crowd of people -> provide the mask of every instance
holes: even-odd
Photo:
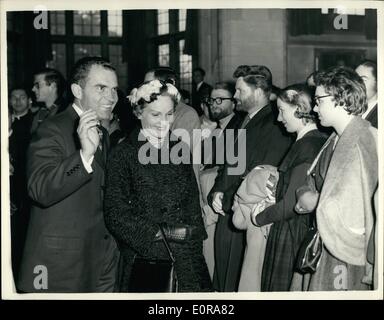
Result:
[[[35,74],[32,88],[14,87],[9,94],[9,134],[12,270],[17,291],[21,293],[40,292],[132,292],[132,268],[136,258],[167,259],[168,251],[162,242],[165,236],[174,257],[179,292],[236,292],[369,290],[377,289],[377,209],[378,185],[377,118],[377,68],[373,61],[364,61],[355,68],[335,67],[315,72],[301,83],[292,84],[283,89],[275,87],[269,67],[259,65],[241,65],[234,70],[233,79],[210,85],[204,81],[205,71],[199,67],[194,70],[192,94],[180,89],[176,72],[168,67],[152,68],[143,75],[143,83],[126,96],[119,88],[116,68],[101,57],[85,57],[76,62],[68,82],[56,69],[44,69]],[[48,273],[48,282],[36,281],[36,266],[44,266]],[[318,259],[314,261],[304,254],[314,249]],[[317,245],[307,239],[311,234]]]

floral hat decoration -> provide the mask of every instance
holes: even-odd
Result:
[[[158,96],[165,92],[172,96],[173,99],[178,103],[182,97],[175,86],[169,83],[156,79],[145,83],[138,87],[133,89],[130,94],[127,98],[134,107],[139,105],[143,105],[145,103],[150,103],[156,100]]]

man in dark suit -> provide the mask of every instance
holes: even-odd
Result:
[[[47,119],[64,110],[66,106],[63,96],[66,84],[63,76],[57,69],[45,68],[36,73],[34,76],[34,81],[32,89],[35,95],[36,101],[41,106],[37,112],[35,113],[31,129],[31,132],[34,133],[40,124]]]
[[[30,130],[33,118],[33,114],[30,110],[30,99],[27,90],[21,87],[15,87],[10,92],[9,100],[11,109],[11,133],[9,137],[9,151],[11,164],[13,167],[13,173],[10,178],[10,197],[13,208],[11,218],[11,232],[12,266],[13,274],[16,282],[18,275],[25,238],[29,219],[30,207],[30,203],[27,192],[26,171],[26,163],[27,151],[30,140]]]
[[[205,72],[202,68],[195,68],[193,71],[192,97],[192,106],[197,112],[200,117],[203,113],[203,111],[201,107],[202,99],[205,96],[209,96],[212,90],[212,88],[208,83],[204,82]]]
[[[207,97],[203,103],[206,103],[209,110],[209,119],[217,123],[217,127],[213,130],[211,135],[203,140],[202,145],[202,156],[204,166],[200,172],[201,198],[201,204],[205,226],[208,237],[204,242],[203,247],[203,252],[209,271],[211,278],[213,278],[214,268],[214,235],[218,216],[207,203],[207,197],[213,185],[217,175],[218,167],[224,165],[226,153],[225,150],[227,133],[233,134],[235,129],[239,127],[243,121],[244,115],[242,112],[235,112],[236,101],[233,97],[235,93],[235,85],[231,82],[219,82],[215,84],[210,97]]]
[[[114,67],[102,58],[94,57],[86,57],[76,62],[71,79],[71,89],[74,96],[74,103],[63,112],[43,122],[39,127],[31,142],[27,169],[29,194],[34,201],[21,268],[18,286],[23,292],[111,292],[114,288],[116,276],[117,263],[119,256],[114,239],[105,227],[103,212],[104,171],[108,144],[108,133],[99,123],[109,121],[113,109],[117,101],[117,77]]]
[[[228,82],[217,82],[215,85],[210,95],[205,101],[208,105],[210,112],[210,118],[217,123],[217,127],[213,135],[207,139],[212,139],[212,150],[206,150],[209,151],[202,154],[205,156],[204,167],[205,169],[213,167],[217,165],[223,165],[225,160],[225,156],[226,134],[229,129],[235,129],[239,127],[244,119],[245,113],[240,111],[241,112],[235,111],[236,101],[234,98],[235,91],[235,87],[234,83]],[[215,150],[219,146],[223,146],[223,150]],[[224,155],[224,158],[219,156]]]
[[[236,229],[232,223],[232,209],[234,195],[246,174],[258,165],[265,164],[278,166],[291,145],[292,141],[290,137],[284,135],[282,130],[277,124],[271,109],[269,97],[271,92],[272,82],[272,76],[268,68],[264,66],[239,66],[234,73],[234,77],[237,78],[235,100],[236,98],[238,110],[244,111],[248,114],[239,128],[246,130],[239,132],[235,145],[241,143],[240,139],[244,139],[246,149],[244,154],[245,170],[242,174],[233,174],[230,169],[233,165],[226,163],[219,172],[208,198],[209,203],[215,212],[220,214],[216,227],[215,238],[215,269],[213,285],[216,290],[229,292],[237,290],[241,270],[245,244],[245,233]]]

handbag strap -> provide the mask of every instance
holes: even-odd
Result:
[[[161,225],[159,225],[159,228],[162,235],[163,241],[164,244],[166,248],[170,258],[173,261],[171,262],[175,262],[175,258],[174,257],[171,249],[167,240],[163,229]]]

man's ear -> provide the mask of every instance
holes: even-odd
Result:
[[[261,95],[262,93],[262,89],[258,88],[256,88],[253,93],[254,94],[254,98],[257,100]]]
[[[232,106],[231,104],[231,110],[234,111],[236,107],[236,100],[235,100],[231,101]]]
[[[51,84],[49,85],[51,89],[51,90],[55,90],[57,93],[57,83],[55,82],[51,82]]]
[[[74,83],[72,84],[71,85],[71,89],[72,93],[74,96],[76,98],[80,100],[82,97],[82,90],[81,86],[75,83]]]

